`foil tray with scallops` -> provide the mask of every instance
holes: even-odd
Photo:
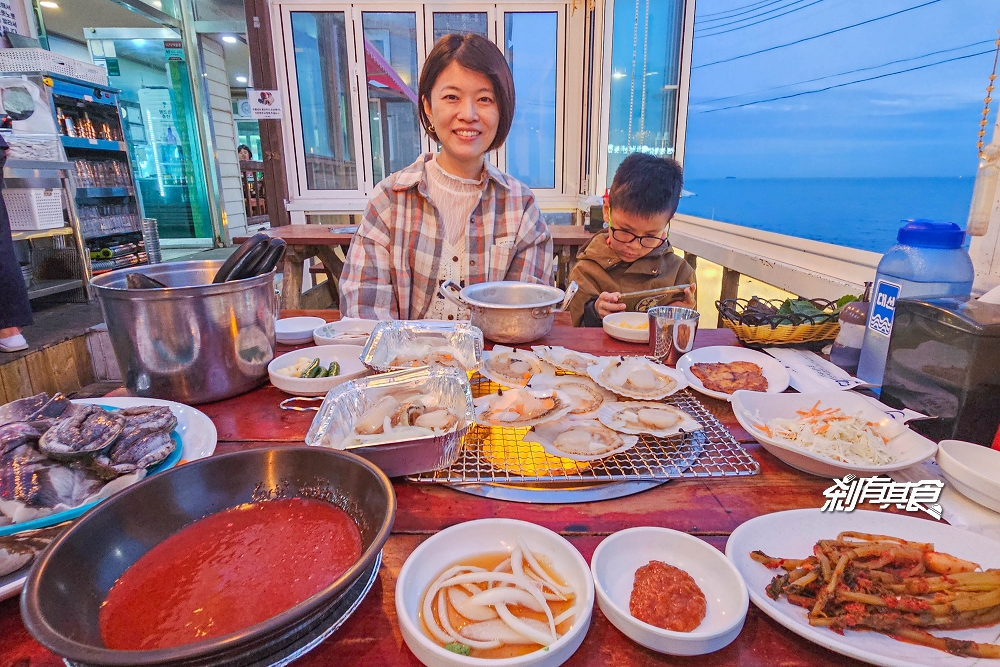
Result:
[[[305,440],[306,444],[350,451],[372,462],[390,477],[428,472],[450,466],[458,459],[465,434],[474,423],[474,406],[467,373],[463,369],[446,367],[424,367],[377,375],[346,382],[328,393],[310,427]]]
[[[483,332],[467,322],[411,321],[380,321],[375,326],[361,355],[361,360],[370,370],[380,373],[397,370],[429,366],[440,366],[458,368],[470,373],[478,370],[482,366],[483,348]]]

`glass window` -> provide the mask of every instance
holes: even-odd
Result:
[[[505,55],[512,72],[516,91],[516,109],[510,133],[506,142],[506,169],[512,176],[534,188],[555,188],[557,59],[558,14],[554,12],[538,13],[517,12],[505,14]]]
[[[627,155],[634,152],[644,152],[662,156],[674,155],[681,42],[684,0],[615,2],[614,13],[607,180],[609,186],[618,166]]]
[[[488,38],[488,16],[486,12],[433,12],[433,30],[435,43],[445,35],[454,33],[461,34],[478,34]]]
[[[376,182],[412,163],[420,153],[420,129],[417,112],[418,65],[417,60],[416,17],[415,13],[385,12],[362,12],[362,19],[369,115],[371,129],[373,174]]]
[[[307,190],[352,190],[358,188],[356,156],[354,142],[345,19],[344,12],[291,12],[291,21],[302,131],[302,146],[305,157]]]

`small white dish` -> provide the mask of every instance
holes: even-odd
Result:
[[[324,319],[317,317],[293,317],[275,320],[275,333],[277,342],[284,344],[299,344],[309,342],[313,340],[313,331],[317,328],[326,323]]]
[[[996,512],[1000,512],[1000,484],[985,473],[995,475],[1000,469],[1000,452],[985,446],[957,440],[943,440],[938,445],[937,462],[947,480],[957,491],[975,502]]]
[[[807,394],[790,393],[774,394],[741,390],[734,393],[731,402],[736,419],[767,451],[789,465],[809,474],[830,478],[852,473],[860,477],[891,472],[909,467],[935,455],[938,447],[934,442],[914,432],[885,412],[879,409],[863,396],[853,392],[832,391]],[[862,413],[868,421],[888,426],[898,433],[885,444],[895,454],[895,462],[883,465],[858,465],[842,462],[807,451],[790,442],[771,437],[759,427],[776,418],[795,419],[799,410],[809,411],[818,401],[822,408],[839,408],[846,414]]]
[[[552,531],[532,523],[510,519],[482,519],[460,523],[433,535],[416,548],[406,560],[398,575],[395,591],[395,605],[399,625],[404,641],[420,662],[429,667],[467,667],[488,665],[492,667],[557,667],[567,660],[579,647],[587,633],[590,624],[594,599],[594,588],[590,569],[578,550],[564,538]],[[559,574],[576,592],[576,619],[570,629],[549,647],[518,657],[502,659],[472,658],[448,651],[429,638],[423,629],[419,613],[423,596],[433,581],[448,567],[462,560],[479,555],[513,550],[518,536],[533,550],[548,557]]]
[[[648,317],[647,313],[633,312],[620,312],[605,316],[602,321],[604,331],[611,337],[624,342],[641,343],[645,344],[649,342]],[[629,328],[641,326],[645,324],[645,328]]]
[[[656,527],[637,527],[615,533],[605,539],[594,552],[591,568],[595,583],[598,604],[609,621],[627,636],[643,646],[658,652],[673,655],[699,655],[717,651],[732,642],[742,629],[749,606],[749,592],[737,569],[720,551],[698,538],[678,531]],[[706,597],[706,616],[700,625],[691,632],[681,632],[662,629],[639,620],[631,615],[629,606],[636,570],[654,560],[685,570],[695,581]]]
[[[324,345],[347,344],[365,346],[377,320],[348,319],[323,324],[315,329],[312,334],[313,341],[319,346]]]
[[[676,368],[684,373],[692,388],[703,394],[722,400],[730,401],[733,395],[706,388],[703,382],[690,370],[693,365],[703,363],[731,363],[737,361],[745,361],[758,365],[768,384],[766,393],[781,393],[788,388],[790,381],[789,373],[782,363],[767,354],[746,348],[734,346],[711,346],[693,350],[684,355],[677,361]]]
[[[268,365],[268,374],[273,385],[286,393],[301,396],[323,396],[332,388],[344,382],[364,376],[368,371],[359,358],[363,347],[351,345],[329,345],[298,349],[275,358]],[[328,367],[335,359],[340,365],[340,374],[332,377],[312,378],[294,378],[277,373],[278,369],[293,366],[302,357],[319,358],[321,366]]]

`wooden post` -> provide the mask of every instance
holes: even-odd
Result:
[[[266,206],[272,227],[290,224],[289,216],[284,204],[288,194],[286,170],[296,168],[285,160],[281,120],[259,120],[265,187]],[[274,48],[272,37],[268,0],[245,0],[248,42],[253,85],[260,89],[280,89],[273,58]],[[285,101],[286,111],[290,105]]]
[[[738,297],[738,290],[741,274],[737,271],[727,268],[723,268],[721,291],[719,300],[734,299]],[[724,325],[722,317],[720,313],[718,325],[721,329]]]

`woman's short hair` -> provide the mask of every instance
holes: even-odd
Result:
[[[494,150],[503,144],[509,132],[514,117],[515,105],[514,83],[510,69],[503,55],[496,45],[478,34],[448,34],[439,39],[425,61],[420,76],[418,90],[418,112],[420,123],[431,138],[438,142],[437,134],[431,129],[432,123],[425,112],[422,102],[425,98],[431,103],[431,92],[442,71],[453,62],[458,62],[461,66],[484,75],[490,80],[499,110],[499,121],[496,136],[489,149]]]

